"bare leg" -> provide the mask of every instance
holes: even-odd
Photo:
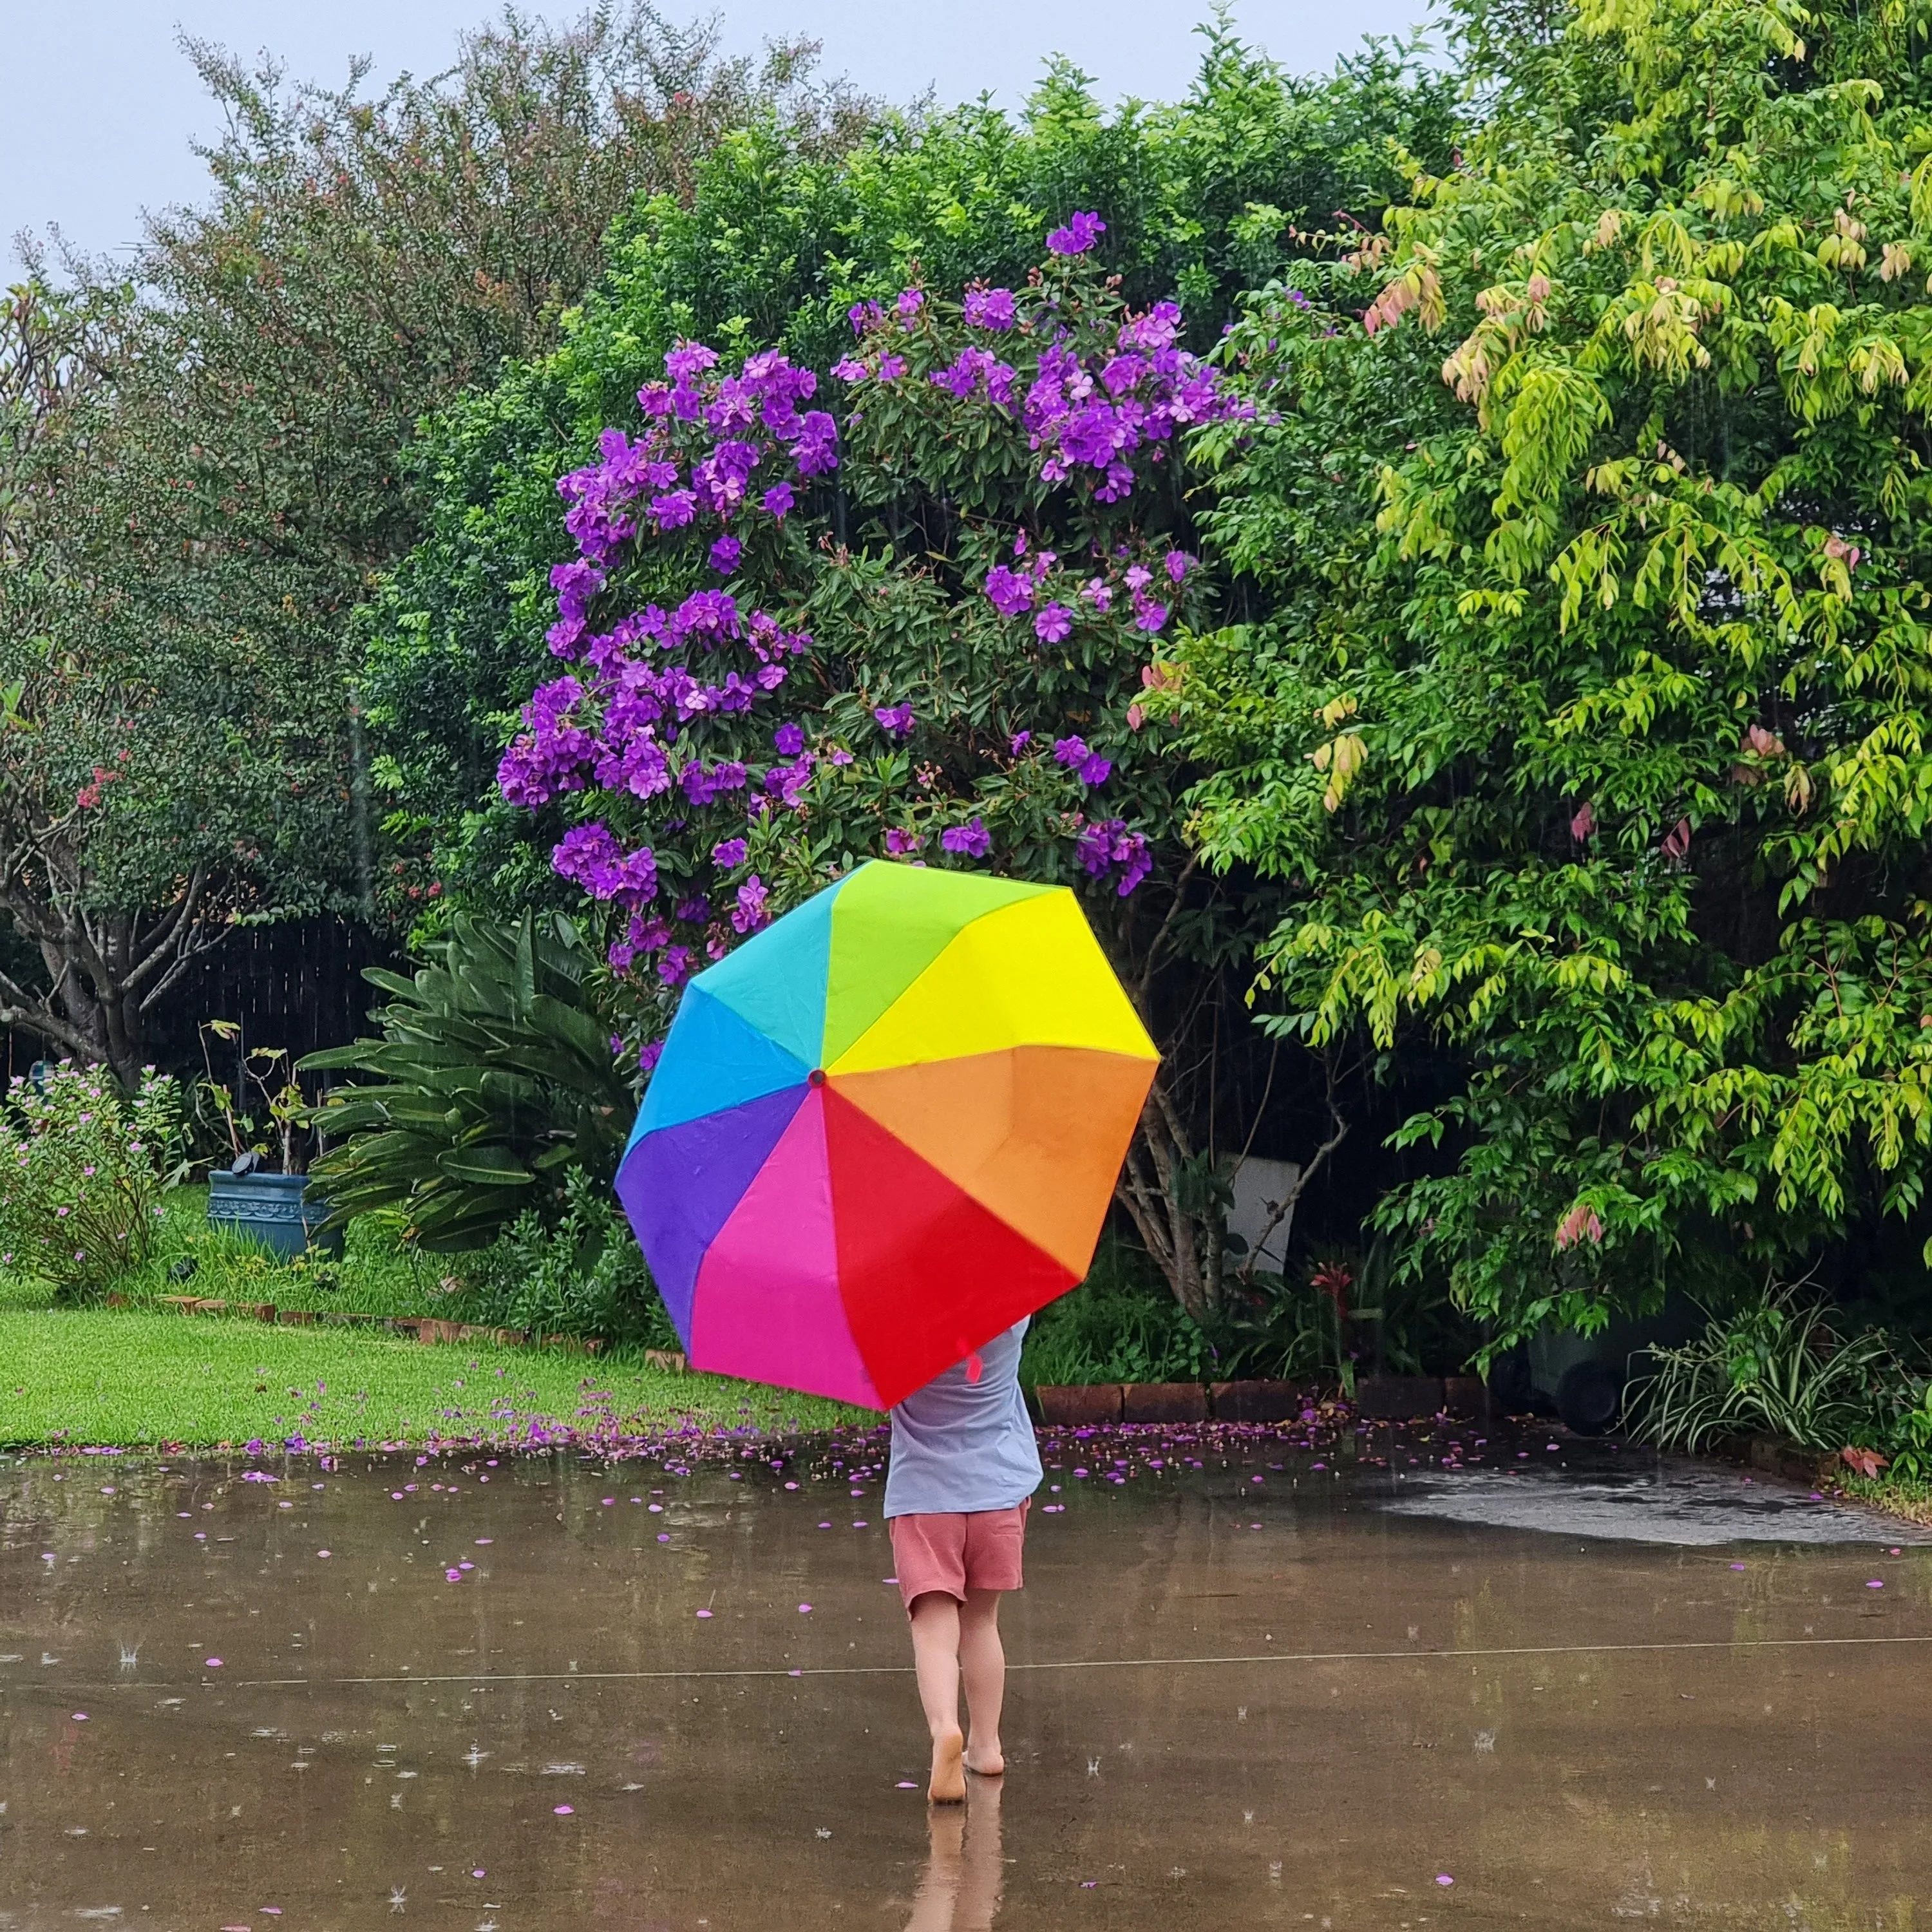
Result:
[[[933,1803],[960,1803],[966,1796],[962,1762],[964,1742],[958,1720],[962,1621],[958,1602],[944,1592],[926,1592],[915,1598],[910,1609],[910,1622],[919,1690],[932,1742],[932,1762],[928,1798]]]
[[[1006,1670],[1004,1650],[997,1624],[1000,1593],[995,1590],[971,1589],[959,1616],[958,1662],[963,1675],[971,1737],[965,1756],[967,1768],[984,1776],[998,1776],[1004,1772],[1000,1736]]]

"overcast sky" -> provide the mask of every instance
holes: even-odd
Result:
[[[182,30],[249,54],[271,51],[295,77],[339,82],[352,56],[372,55],[379,80],[404,70],[426,75],[447,64],[460,32],[492,12],[488,0],[0,0],[0,249],[7,280],[18,272],[15,235],[55,222],[87,253],[125,248],[140,236],[141,209],[200,197],[202,177],[190,141],[218,135],[218,118],[176,40]],[[931,86],[944,102],[971,98],[985,89],[1008,106],[1017,104],[1050,54],[1064,51],[1095,76],[1104,97],[1172,98],[1184,88],[1197,58],[1190,29],[1210,0],[731,0],[721,9],[733,49],[754,52],[766,39],[803,33],[823,40],[826,67],[888,98],[908,99]],[[1236,23],[1246,37],[1298,70],[1324,70],[1366,33],[1400,34],[1425,14],[1428,0],[1238,0]],[[584,0],[523,0],[526,14],[566,20],[584,11]],[[663,10],[677,19],[712,10],[671,0]]]

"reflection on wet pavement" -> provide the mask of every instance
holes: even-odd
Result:
[[[447,1928],[888,1928],[1570,1927],[1638,1920],[1754,1928],[1902,1927],[1932,1888],[1932,1839],[1918,1762],[1932,1655],[1932,1557],[1891,1523],[1734,1473],[1561,1448],[1462,1472],[1291,1446],[1264,1432],[1196,1428],[1050,1437],[1024,1592],[1008,1605],[1008,1778],[976,1781],[965,1811],[927,1814],[923,1738],[882,1520],[877,1436],[797,1446],[714,1445],[710,1462],[550,1457],[0,1458],[0,1927],[352,1928],[400,1921]]]

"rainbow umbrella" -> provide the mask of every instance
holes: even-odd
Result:
[[[684,994],[620,1167],[616,1187],[693,1366],[876,1407],[888,1407],[1083,1279],[1159,1057],[1070,891],[982,875],[872,861],[798,908],[693,980]]]

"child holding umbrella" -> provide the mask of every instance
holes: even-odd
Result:
[[[899,1588],[910,1620],[919,1690],[932,1742],[928,1802],[944,1804],[964,1802],[966,1771],[989,1778],[1004,1772],[1000,1732],[1006,1664],[997,1622],[1001,1593],[1022,1586],[1022,1545],[1030,1497],[1042,1476],[1033,1428],[1018,1384],[1024,1319],[891,1408],[891,1452],[884,1502]],[[962,1732],[958,1707],[963,1682],[970,1732]]]

